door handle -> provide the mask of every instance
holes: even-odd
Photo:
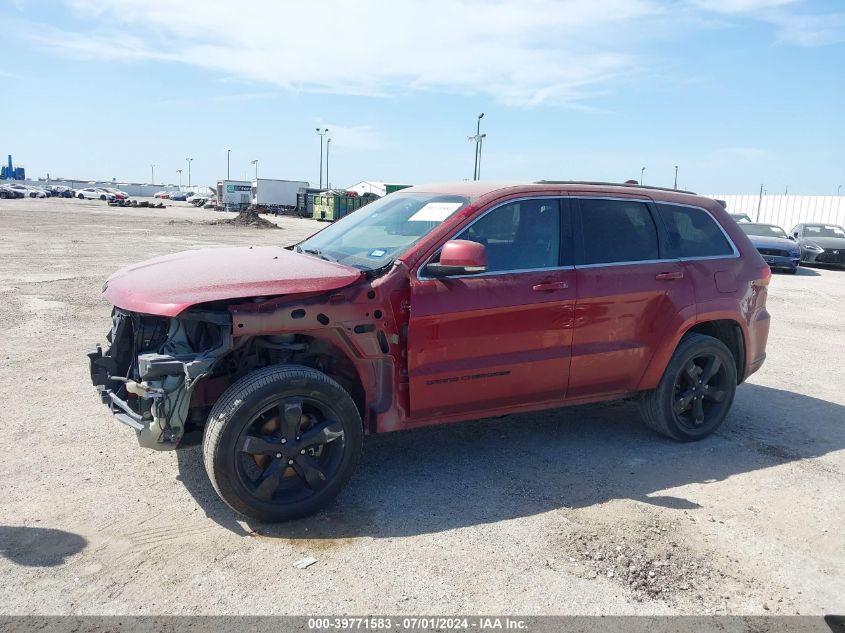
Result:
[[[656,280],[661,280],[665,281],[683,279],[684,275],[683,271],[673,271],[669,272],[664,272],[658,273],[655,277]]]
[[[561,281],[559,282],[551,282],[538,284],[533,286],[532,290],[536,292],[551,292],[557,290],[567,289],[569,284],[565,281]]]

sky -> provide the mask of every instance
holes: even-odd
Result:
[[[187,157],[191,157],[191,184],[209,184],[227,176],[227,153],[231,178],[252,178],[256,159],[259,177],[319,182],[321,140],[315,128],[330,129],[329,181],[339,188],[364,180],[415,184],[472,178],[477,117],[483,111],[481,179],[492,181],[551,179],[617,181],[643,178],[644,185],[673,186],[676,164],[679,187],[706,193],[772,193],[833,195],[845,180],[845,0],[240,0],[0,0],[0,92],[4,114],[0,130],[0,157],[11,153],[29,176],[150,182],[152,164],[156,183],[188,183]]]

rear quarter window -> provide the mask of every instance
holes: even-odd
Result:
[[[711,215],[702,209],[691,207],[657,203],[658,213],[665,227],[667,233],[666,256],[674,258],[695,257],[708,257],[729,256],[733,254],[733,248],[716,222]]]

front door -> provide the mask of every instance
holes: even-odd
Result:
[[[441,415],[479,413],[511,405],[563,400],[569,375],[576,279],[568,243],[568,209],[558,198],[533,198],[504,203],[485,213],[452,239],[472,240],[484,244],[488,255],[487,273],[440,279],[426,279],[424,266],[411,286],[408,358],[412,419],[429,418]]]

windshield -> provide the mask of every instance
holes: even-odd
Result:
[[[784,230],[780,227],[775,225],[743,223],[739,225],[747,235],[774,237],[788,239],[788,237]]]
[[[805,225],[805,235],[810,238],[817,237],[840,238],[845,238],[845,229],[835,225]]]
[[[295,251],[308,253],[364,270],[372,270],[384,267],[448,218],[469,203],[469,198],[454,195],[396,192],[371,203],[348,215],[295,247]]]

